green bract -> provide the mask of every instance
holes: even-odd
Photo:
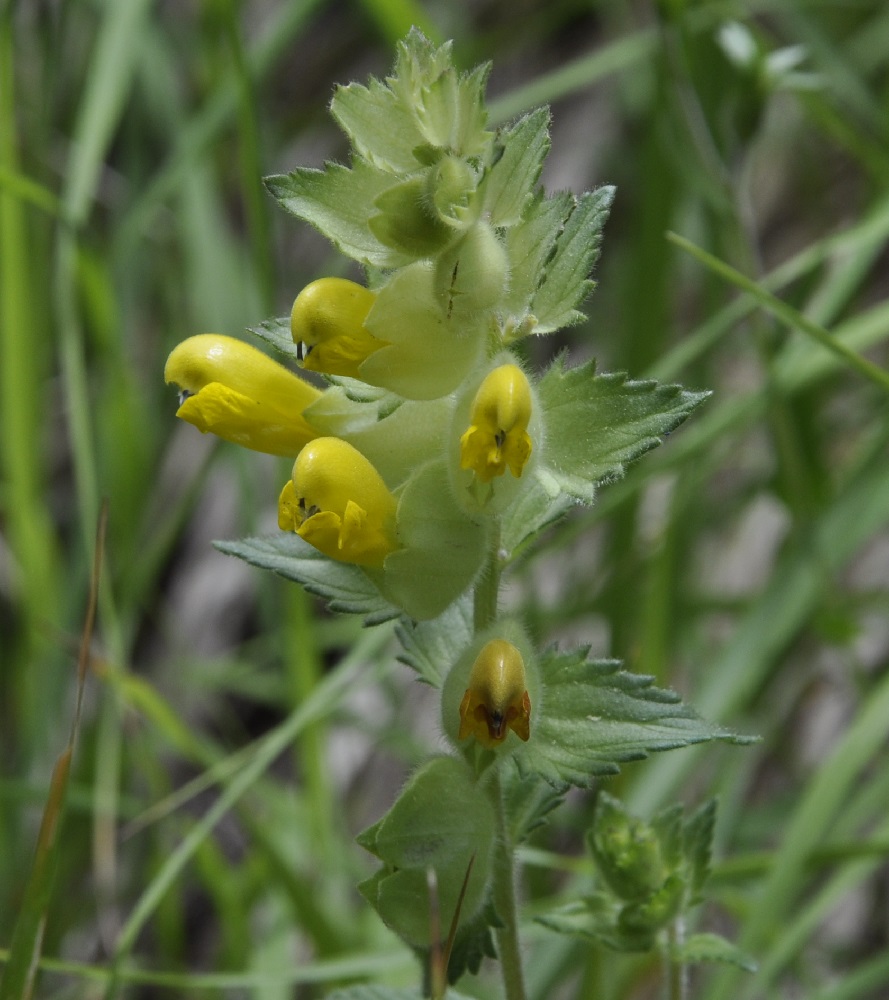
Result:
[[[439,910],[446,929],[454,916],[464,879],[469,875],[460,910],[460,922],[469,922],[485,902],[495,828],[492,808],[465,764],[454,757],[437,757],[426,763],[411,779],[388,813],[359,837],[359,843],[383,862],[383,868],[358,887],[392,929],[414,947],[427,948],[434,943],[430,938],[432,908],[429,885],[429,870],[435,873]]]

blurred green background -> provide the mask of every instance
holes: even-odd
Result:
[[[384,811],[410,766],[440,744],[435,697],[395,662],[391,631],[332,617],[293,587],[214,551],[210,541],[271,529],[286,464],[208,440],[175,420],[175,394],[162,381],[164,358],[178,340],[205,330],[240,335],[249,324],[284,313],[307,281],[346,269],[321,237],[279,211],[260,183],[263,175],[346,156],[345,141],[325,112],[334,84],[388,71],[395,41],[416,23],[437,40],[453,38],[459,64],[495,61],[489,90],[494,123],[546,102],[553,106],[553,149],[542,180],[550,190],[618,185],[586,325],[534,344],[541,365],[560,347],[609,369],[715,390],[712,400],[654,454],[551,532],[512,575],[506,597],[542,641],[583,642],[678,690],[708,718],[764,738],[755,747],[683,750],[628,767],[609,787],[643,815],[668,802],[720,797],[714,894],[699,923],[733,938],[760,962],[760,972],[695,971],[694,998],[874,998],[889,996],[889,766],[889,426],[885,391],[665,239],[673,229],[738,269],[836,338],[886,367],[889,318],[889,6],[876,0],[669,0],[620,3],[606,0],[339,0],[4,0],[0,19],[0,949],[11,943],[54,760],[64,748],[74,711],[77,657],[101,498],[110,503],[99,618],[45,939],[38,997],[312,998],[351,978],[415,984],[416,965],[353,891],[374,866],[352,837]],[[593,876],[581,847],[592,800],[575,795],[524,855],[525,941],[533,997],[621,1000],[659,996],[658,965],[650,957],[615,956],[533,925],[532,914],[576,894]],[[498,995],[489,969],[460,988],[484,998]]]

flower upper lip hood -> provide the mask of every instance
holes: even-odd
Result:
[[[514,477],[519,478],[531,454],[532,442],[527,430],[532,412],[532,396],[528,379],[516,364],[505,364],[496,368],[487,375],[477,392],[471,408],[471,425],[460,439],[461,457],[461,468],[473,471],[481,482],[486,483],[495,477],[503,475],[507,466]]]
[[[472,667],[467,687],[459,708],[460,722],[458,737],[459,741],[473,736],[486,748],[493,748],[501,744],[511,729],[524,742],[530,738],[531,703],[527,688],[523,657],[518,648],[506,640],[494,639],[485,644]]]
[[[368,289],[348,279],[327,277],[312,282],[301,291],[295,300],[291,313],[291,331],[305,368],[322,373],[360,378],[359,366],[370,354],[386,345],[386,341],[379,340],[367,331],[363,324],[377,296]]]
[[[305,446],[294,465],[292,478],[286,483],[279,499],[279,527],[283,530],[292,530],[332,559],[370,567],[381,567],[386,557],[398,547],[395,538],[396,501],[371,463],[351,445],[338,438],[322,437]]]
[[[310,441],[318,435],[303,415],[304,411],[321,396],[321,392],[252,346],[234,338],[217,334],[201,334],[189,338],[176,346],[169,356],[164,371],[165,382],[176,384],[180,390],[180,405],[176,415],[205,432],[211,432],[225,439],[258,451],[283,456],[294,456]]]

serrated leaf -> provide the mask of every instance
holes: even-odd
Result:
[[[396,629],[403,650],[398,659],[418,672],[422,680],[435,687],[440,688],[449,669],[473,639],[473,607],[471,595],[466,595],[453,604],[439,617],[414,624],[405,620]]]
[[[336,89],[331,105],[331,113],[361,155],[378,167],[396,173],[412,173],[421,165],[412,151],[424,142],[411,107],[381,81],[371,78],[367,87],[354,83]]]
[[[711,933],[699,933],[689,937],[681,944],[670,949],[669,957],[673,962],[685,964],[695,964],[705,962],[715,962],[737,966],[749,972],[756,972],[757,962],[735,945],[719,935]]]
[[[486,63],[478,66],[468,73],[458,74],[451,66],[421,88],[416,108],[416,116],[419,127],[429,145],[468,158],[481,155],[489,146],[492,136],[484,127],[487,117],[484,99],[484,92],[491,65]]]
[[[619,763],[646,758],[647,754],[712,740],[747,741],[703,719],[675,693],[654,686],[652,677],[624,672],[617,661],[588,661],[587,648],[564,654],[550,649],[541,656],[541,707],[529,742],[515,751],[514,756],[523,773],[536,773],[558,789],[568,785],[590,788],[598,776],[618,773]]]
[[[297,346],[294,342],[292,336],[289,316],[268,319],[252,327],[247,328],[249,332],[270,346],[277,352],[292,361],[296,362],[300,360],[297,353]]]
[[[641,952],[650,951],[656,943],[656,934],[647,930],[622,928],[619,923],[620,907],[611,896],[601,892],[595,892],[534,918],[537,922],[558,933],[595,940],[614,951],[625,952]]]
[[[548,108],[538,108],[506,129],[497,140],[501,155],[486,174],[482,186],[484,211],[488,212],[492,225],[509,228],[519,223],[537,185],[545,158],[550,148],[549,130],[550,114]]]
[[[472,920],[460,927],[455,938],[447,969],[449,983],[456,983],[466,971],[477,975],[484,958],[496,958],[497,954],[491,930],[503,925],[490,905],[484,907]],[[456,995],[449,992],[447,996],[452,998]]]
[[[383,268],[401,267],[410,262],[412,258],[380,242],[368,226],[368,207],[393,184],[393,177],[357,156],[351,168],[329,162],[323,170],[299,168],[288,174],[268,176],[264,180],[267,188],[285,210],[311,224],[330,240],[341,252],[367,266]]]
[[[513,557],[540,533],[560,518],[574,505],[575,501],[560,490],[560,484],[554,477],[544,474],[543,479],[535,476],[505,512],[501,520],[501,547]]]
[[[538,321],[536,333],[552,332],[581,321],[585,317],[577,308],[595,286],[589,276],[598,255],[602,232],[614,195],[614,187],[606,186],[580,195],[558,238],[553,257],[546,269],[545,277],[531,303],[531,311]]]
[[[716,799],[711,799],[705,803],[685,822],[682,832],[682,847],[690,888],[695,897],[699,894],[710,874],[711,854],[716,815]]]
[[[661,443],[662,437],[681,423],[710,394],[685,391],[677,385],[661,385],[653,381],[629,381],[625,373],[595,374],[595,361],[567,370],[563,357],[559,357],[546,372],[538,386],[539,399],[545,412],[547,435],[545,460],[547,467],[566,492],[584,502],[592,502],[596,484],[623,476],[627,464]]]
[[[510,263],[510,279],[508,291],[503,303],[503,312],[519,321],[529,313],[532,302],[545,276],[545,267],[552,253],[558,236],[574,205],[574,198],[568,192],[545,198],[541,191],[528,205],[521,222],[506,231],[504,242]]]
[[[238,557],[255,566],[273,571],[286,578],[302,584],[305,589],[327,601],[332,611],[365,615],[369,625],[396,618],[400,612],[382,597],[374,584],[359,567],[332,561],[294,533],[281,532],[273,535],[252,537],[236,541],[214,541],[215,547],[224,553]]]

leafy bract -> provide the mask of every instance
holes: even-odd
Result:
[[[696,964],[704,962],[714,962],[733,965],[754,973],[758,967],[756,961],[735,945],[720,935],[713,933],[698,933],[690,936],[680,944],[674,946],[670,949],[669,956],[672,962],[684,964]]]
[[[402,649],[399,659],[415,670],[423,681],[435,687],[441,687],[447,672],[471,642],[473,637],[473,601],[467,593],[436,618],[418,623],[404,621],[397,627],[397,633]]]
[[[278,317],[263,321],[255,326],[247,328],[249,332],[270,346],[277,352],[283,355],[288,359],[295,362],[299,360],[297,346],[293,341],[289,317]]]
[[[510,263],[510,282],[502,307],[505,314],[513,317],[513,322],[518,325],[529,313],[535,296],[545,276],[545,266],[551,255],[559,234],[574,205],[573,195],[562,193],[546,198],[541,191],[537,193],[528,205],[520,222],[506,231],[504,241]]]
[[[281,532],[273,535],[252,537],[236,541],[216,541],[214,546],[224,553],[238,557],[255,566],[271,570],[286,578],[300,583],[310,592],[324,599],[333,611],[367,615],[367,624],[374,624],[397,617],[400,612],[383,598],[374,584],[358,566],[332,561],[296,534]]]
[[[559,789],[569,784],[589,789],[597,777],[619,772],[619,763],[646,758],[649,753],[682,747],[711,740],[746,742],[743,738],[704,720],[674,692],[655,687],[651,677],[624,672],[617,661],[589,661],[587,647],[567,653],[549,650],[542,654],[540,668],[542,706],[531,740],[515,751],[515,758],[522,773],[534,772]]]
[[[624,373],[595,374],[595,361],[568,370],[561,356],[546,372],[538,386],[539,398],[546,414],[547,440],[546,460],[548,469],[567,493],[586,503],[592,502],[596,484],[623,476],[627,464],[661,443],[661,438],[683,421],[710,394],[685,391],[677,385],[661,385],[653,381],[630,381]]]
[[[368,223],[368,206],[394,184],[394,178],[356,155],[351,168],[335,163],[328,163],[323,170],[299,167],[291,173],[264,178],[267,188],[285,210],[315,227],[345,255],[371,267],[385,268],[400,267],[410,262],[412,257],[383,243],[374,235]]]
[[[581,321],[585,317],[577,308],[595,286],[589,275],[598,256],[602,232],[615,192],[612,186],[603,186],[578,198],[557,239],[553,258],[546,268],[544,279],[531,302],[531,311],[537,320],[536,333],[551,332]]]
[[[548,129],[550,116],[548,108],[538,108],[515,123],[503,133],[495,147],[495,157],[499,156],[486,174],[482,186],[483,206],[495,226],[515,226],[520,222],[536,187],[550,144]]]
[[[376,166],[394,173],[407,173],[417,170],[421,165],[413,152],[425,141],[420,131],[411,107],[407,105],[386,84],[372,78],[367,87],[356,83],[338,87],[331,103],[331,113],[350,139],[357,151]]]

